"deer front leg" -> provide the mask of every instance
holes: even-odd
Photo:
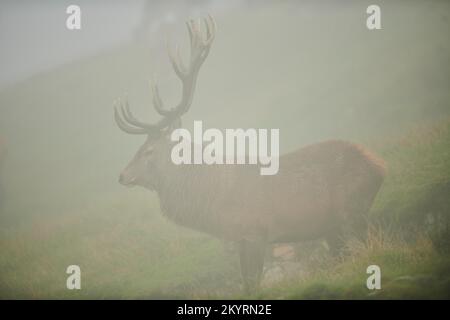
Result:
[[[266,241],[260,238],[254,239],[242,239],[239,243],[240,265],[241,269],[241,273],[243,280],[244,286],[244,290],[248,293],[253,292],[259,288],[260,283],[263,271],[264,262],[266,247]]]

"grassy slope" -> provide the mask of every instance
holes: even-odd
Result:
[[[202,281],[208,282],[210,278],[221,277],[221,286],[236,285],[228,282],[231,270],[235,275],[238,270],[223,269],[224,261],[233,261],[233,257],[227,257],[221,243],[212,239],[175,226],[159,215],[158,208],[149,208],[148,193],[141,192],[138,196],[132,195],[132,201],[136,204],[131,209],[123,199],[105,198],[100,200],[91,207],[57,218],[52,221],[35,219],[18,228],[4,229],[1,234],[0,281],[1,297],[16,298],[130,298],[175,297],[182,288],[186,289],[201,281],[205,290],[212,289]],[[83,272],[82,291],[70,291],[65,288],[65,268],[71,264],[79,264]]]
[[[225,250],[220,242],[209,237],[175,226],[161,217],[157,199],[142,189],[125,190],[117,186],[117,173],[133,152],[140,141],[121,134],[112,122],[111,101],[127,90],[137,115],[144,115],[150,99],[146,84],[153,70],[159,71],[162,92],[169,103],[175,102],[177,89],[166,59],[153,62],[156,55],[150,48],[133,45],[43,74],[0,93],[0,133],[8,137],[10,152],[4,177],[7,199],[1,210],[0,241],[0,297],[31,298],[140,298],[177,296],[200,297],[239,296],[236,255]],[[373,210],[374,215],[400,217],[422,214],[433,202],[441,205],[444,212],[449,204],[442,193],[448,181],[448,126],[442,125],[430,131],[429,124],[448,114],[449,93],[446,69],[449,63],[445,21],[434,17],[446,11],[448,3],[436,1],[432,10],[421,11],[417,6],[395,7],[388,11],[386,25],[391,33],[367,34],[355,12],[344,9],[329,11],[314,7],[303,10],[283,6],[236,14],[219,19],[220,32],[200,79],[195,107],[186,118],[187,125],[200,117],[211,127],[279,127],[282,133],[282,148],[286,150],[328,137],[338,137],[370,143],[389,163],[390,173]],[[379,255],[386,281],[401,275],[422,274],[439,275],[440,270],[447,270],[447,260],[433,251],[425,239],[416,251],[399,242],[356,252],[353,259],[325,262],[323,272],[263,292],[261,297],[367,297],[361,285],[367,263]],[[80,264],[83,274],[83,290],[72,292],[65,289],[65,268],[70,264]],[[386,136],[395,136],[423,122],[426,130],[416,129],[411,138],[387,140]],[[412,284],[406,284],[412,294],[421,293]],[[407,291],[398,290],[397,297],[407,296]],[[442,296],[442,287],[433,294]]]
[[[368,243],[349,242],[350,255],[341,259],[327,259],[318,272],[313,264],[310,273],[297,279],[292,279],[274,288],[267,289],[258,295],[259,298],[300,298],[349,299],[353,298],[364,299],[370,298],[393,299],[417,299],[450,298],[450,259],[448,242],[442,252],[435,247],[425,226],[413,230],[415,234],[412,241],[406,241],[404,235],[400,235],[397,223],[403,226],[408,219],[414,224],[424,222],[417,217],[438,212],[446,215],[446,224],[450,219],[450,201],[448,190],[450,183],[450,120],[428,127],[421,127],[398,139],[379,144],[379,151],[389,165],[389,173],[371,211],[372,218],[387,217],[395,224],[393,229],[377,227],[370,231]],[[382,274],[382,290],[370,293],[365,286],[367,276],[364,271],[371,264],[380,265]]]
[[[1,234],[0,285],[3,297],[46,298],[50,297],[67,298],[104,298],[201,297],[240,296],[238,288],[239,283],[236,256],[227,252],[220,242],[210,238],[173,225],[159,214],[157,206],[149,209],[149,201],[147,192],[134,189],[127,194],[135,205],[130,207],[124,197],[104,197],[78,213],[68,214],[52,221],[32,220],[18,228],[4,229]],[[374,230],[367,246],[357,243],[349,244],[351,255],[341,260],[325,257],[319,266],[309,263],[306,274],[263,290],[256,298],[447,298],[450,291],[450,256],[438,253],[426,236],[419,236],[416,243],[408,243],[386,231]],[[419,129],[404,138],[388,142],[379,150],[389,164],[389,174],[372,211],[372,215],[382,215],[385,210],[394,215],[406,215],[420,204],[432,185],[450,182],[450,126],[448,122],[426,129]],[[65,289],[65,266],[77,262],[85,271],[83,275],[83,290],[72,292]],[[372,297],[365,287],[365,268],[373,263],[382,267],[382,290]],[[410,205],[406,206],[391,204],[401,198]],[[450,199],[441,199],[440,204],[448,207]],[[421,142],[417,142],[417,133],[421,138]]]
[[[450,123],[446,119],[430,126],[420,127],[395,142],[386,142],[381,151],[382,156],[389,161],[389,173],[381,191],[380,199],[373,208],[376,214],[386,216],[394,216],[400,222],[407,220],[414,220],[427,213],[450,213],[450,203],[448,196],[450,189]]]

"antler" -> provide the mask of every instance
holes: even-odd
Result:
[[[170,109],[165,109],[161,98],[157,84],[153,81],[150,85],[153,96],[153,105],[155,109],[163,118],[155,124],[150,124],[144,123],[138,120],[132,115],[127,100],[124,105],[119,99],[120,115],[115,104],[115,119],[118,126],[124,131],[131,134],[150,134],[158,132],[168,127],[188,111],[192,103],[197,77],[201,66],[208,55],[212,43],[216,32],[216,24],[211,15],[204,19],[206,30],[206,38],[201,35],[201,25],[200,21],[191,20],[186,23],[190,38],[190,46],[191,48],[189,66],[185,66],[181,58],[178,45],[176,48],[176,54],[174,55],[167,44],[169,57],[174,70],[176,74],[180,79],[182,83],[182,94],[181,101],[174,107]]]

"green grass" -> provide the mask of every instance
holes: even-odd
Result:
[[[450,298],[450,254],[437,251],[425,229],[412,240],[406,241],[399,229],[376,229],[371,232],[368,243],[350,242],[348,246],[349,254],[338,259],[324,255],[320,261],[300,261],[306,265],[302,272],[261,291],[254,296],[241,296],[237,255],[227,251],[220,241],[177,226],[160,215],[157,199],[149,196],[145,190],[131,189],[124,195],[111,194],[76,212],[41,221],[36,218],[10,228],[2,228],[0,246],[0,291],[3,298],[215,298],[220,297],[306,299],[363,299]],[[403,138],[386,142],[380,150],[389,165],[389,173],[372,211],[372,216],[392,214],[392,223],[398,227],[397,215],[406,219],[408,214],[418,215],[430,185],[449,182],[448,160],[450,143],[450,122],[446,121],[442,124],[415,131]],[[65,268],[71,264],[78,264],[82,269],[82,291],[70,291],[65,288]],[[378,264],[382,271],[382,290],[372,293],[365,286],[367,265]],[[397,199],[407,200],[410,206],[395,206]],[[440,206],[448,205],[450,198],[440,199]]]
[[[449,244],[450,200],[448,189],[450,182],[450,121],[446,120],[429,127],[420,127],[399,138],[377,143],[375,146],[387,162],[389,169],[387,177],[371,211],[372,229],[367,243],[362,243],[354,240],[349,242],[347,255],[338,259],[324,258],[318,270],[315,263],[308,266],[309,273],[282,283],[274,288],[265,289],[255,297],[261,298],[313,299],[450,299],[450,263]],[[382,273],[382,291],[370,292],[365,285],[368,276],[365,272],[366,267],[373,264],[380,266]],[[426,224],[426,217],[438,214],[441,220]]]
[[[2,230],[0,246],[2,254],[0,258],[0,291],[3,298],[128,298],[177,297],[181,288],[186,289],[201,281],[208,281],[208,277],[221,279],[215,282],[225,287],[230,276],[231,267],[225,270],[222,266],[224,261],[234,261],[227,256],[222,244],[218,241],[176,226],[161,216],[155,201],[149,203],[147,194],[137,192],[138,196],[131,194],[129,200],[135,204],[130,207],[123,197],[119,200],[112,197],[100,200],[93,208],[85,208],[83,212],[68,214],[50,221],[29,220],[24,226]],[[68,291],[65,286],[65,270],[71,263],[81,266],[83,283],[81,291]],[[215,286],[206,286],[205,289],[216,290]]]
[[[448,196],[450,189],[450,125],[448,120],[445,121],[431,126],[418,128],[397,141],[391,143],[387,142],[380,151],[382,156],[387,160],[389,173],[386,179],[374,208],[374,214],[386,216],[402,221],[423,218],[424,214],[441,213],[450,214],[450,200]]]
[[[369,244],[355,243],[349,242],[347,255],[340,258],[326,258],[318,269],[316,265],[309,265],[306,273],[299,277],[292,276],[288,279],[272,287],[264,289],[253,298],[266,299],[403,299],[450,299],[450,257],[437,252],[428,238],[420,237],[413,243],[406,243],[399,238],[387,236],[386,230],[380,230],[372,233],[369,237]],[[365,269],[370,265],[378,265],[381,269],[381,290],[372,291],[367,289],[366,282],[368,275]]]

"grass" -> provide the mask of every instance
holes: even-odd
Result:
[[[65,215],[51,221],[29,221],[25,226],[2,230],[0,266],[1,271],[0,290],[3,298],[125,298],[176,297],[180,288],[187,288],[202,280],[207,281],[208,277],[221,277],[223,288],[227,285],[225,280],[230,274],[220,274],[222,261],[229,260],[220,242],[175,226],[160,215],[157,207],[150,208],[150,215],[148,211],[148,198],[142,192],[139,197],[134,196],[130,200],[137,204],[130,210],[123,199],[110,199],[97,203],[94,208],[87,208],[81,213]],[[81,266],[83,283],[81,291],[68,291],[65,286],[65,270],[71,263]],[[211,275],[211,270],[219,271]]]
[[[450,210],[450,202],[447,196],[450,186],[450,124],[447,120],[425,128],[420,127],[394,142],[387,142],[380,151],[382,156],[388,161],[389,173],[383,186],[378,200],[373,210],[375,215],[393,216],[398,220],[402,220],[422,217],[426,214],[441,212],[448,214]]]
[[[183,298],[212,298],[225,297],[275,299],[368,299],[450,298],[450,255],[438,251],[425,227],[411,240],[404,237],[410,233],[399,231],[398,222],[407,219],[409,214],[417,215],[424,200],[423,194],[429,194],[430,186],[448,181],[450,175],[447,169],[450,143],[450,121],[445,122],[427,129],[419,129],[402,138],[386,142],[380,150],[389,165],[389,174],[371,213],[375,217],[392,213],[391,230],[385,226],[372,229],[367,243],[349,241],[347,255],[337,259],[324,254],[318,259],[301,260],[302,272],[292,274],[284,280],[262,290],[254,296],[241,296],[237,255],[226,250],[224,244],[214,239],[177,226],[160,215],[157,199],[148,199],[148,192],[132,189],[125,197],[113,194],[102,198],[79,212],[63,215],[50,220],[34,219],[25,223],[1,230],[0,291],[3,298]],[[79,264],[82,270],[82,291],[70,291],[65,288],[65,268],[71,264]],[[371,292],[365,286],[367,265],[378,264],[382,271],[382,291]],[[409,206],[396,206],[398,199],[409,202]],[[449,199],[440,199],[439,207],[448,205]]]
[[[255,298],[319,299],[450,299],[450,268],[449,241],[450,201],[448,190],[450,182],[450,122],[448,119],[427,127],[420,127],[399,138],[381,142],[374,145],[389,165],[389,172],[371,211],[372,228],[369,233],[368,242],[364,243],[354,240],[348,243],[347,254],[339,259],[324,258],[317,272],[317,261],[308,266],[309,273],[303,273],[301,277],[287,280],[274,288],[269,288],[258,294]],[[365,272],[366,268],[373,264],[380,266],[382,273],[382,290],[370,292],[365,285],[368,276]],[[427,223],[429,216],[440,216],[440,220],[435,219]]]
[[[287,280],[281,282],[276,286],[264,289],[253,298],[262,299],[417,299],[450,299],[450,256],[437,253],[429,237],[418,237],[414,243],[408,243],[397,237],[387,234],[386,230],[377,229],[369,234],[368,243],[362,243],[355,240],[348,242],[346,255],[339,258],[324,258],[319,269],[314,265],[308,265],[309,272],[303,273],[301,277],[292,276]],[[366,270],[369,265],[379,265],[381,272],[381,290],[372,291],[367,289],[366,284],[367,277]]]

